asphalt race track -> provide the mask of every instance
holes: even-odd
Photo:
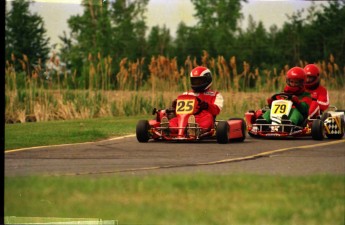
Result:
[[[5,176],[49,175],[47,176],[94,176],[119,174],[124,175],[170,174],[175,173],[209,173],[224,174],[239,173],[262,174],[289,175],[332,174],[345,174],[345,139],[337,140],[324,139],[323,141],[315,141],[308,137],[285,140],[266,140],[247,137],[244,142],[240,143],[219,144],[214,140],[191,143],[158,142],[138,143],[134,135],[96,142],[70,145],[51,146],[5,151]]]

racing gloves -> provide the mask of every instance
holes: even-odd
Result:
[[[209,109],[208,108],[209,106],[207,102],[203,101],[199,98],[197,98],[199,105],[200,109],[203,110]]]
[[[296,95],[293,95],[291,100],[295,106],[296,108],[303,116],[303,117],[307,118],[306,117],[309,115],[302,112],[304,111],[301,103],[299,99]]]
[[[295,95],[293,95],[291,100],[292,100],[293,103],[297,105],[300,104],[299,98]]]
[[[177,101],[177,99],[174,99],[172,102],[172,108],[176,109]]]
[[[200,103],[200,108],[204,110],[208,109],[208,107],[209,107],[207,102],[203,101]]]

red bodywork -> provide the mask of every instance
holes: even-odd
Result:
[[[177,103],[175,111],[167,109],[159,110],[154,110],[154,114],[156,115],[155,119],[148,121],[150,129],[149,134],[150,138],[156,140],[179,141],[193,141],[203,139],[216,139],[216,132],[218,123],[225,123],[222,121],[214,120],[214,126],[210,129],[206,129],[198,126],[198,124],[195,124],[195,127],[188,127],[188,118],[192,115],[198,114],[199,110],[199,106],[198,101],[196,97],[191,95],[180,95],[177,99]],[[228,123],[229,127],[227,134],[229,140],[244,140],[246,133],[245,131],[246,127],[244,119],[230,119],[226,121]],[[170,127],[168,128],[161,126],[161,119],[164,117],[171,117],[171,113],[176,115],[178,122],[178,127]],[[195,129],[195,135],[189,135],[186,129]]]
[[[245,134],[245,130],[243,130],[243,124],[245,127],[244,121],[243,121],[239,119],[230,119],[226,122],[230,125],[229,137],[230,141],[232,139],[239,139],[243,138],[243,131]]]
[[[289,136],[294,137],[310,135],[311,131],[311,121],[309,121],[305,127],[300,127],[294,131],[290,132],[286,131],[287,127],[298,127],[294,125],[281,124],[277,125],[267,124],[258,123],[256,122],[258,117],[263,114],[262,109],[255,111],[249,111],[245,113],[245,122],[246,120],[248,134],[251,136],[262,137],[287,137]],[[271,128],[280,128],[280,130],[263,130],[264,125],[265,126],[269,126]]]

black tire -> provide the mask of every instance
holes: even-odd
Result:
[[[337,112],[344,112],[345,115],[345,110],[338,109],[334,111]]]
[[[219,121],[216,130],[216,134],[217,142],[221,144],[225,144],[229,142],[229,133],[230,127],[227,121]]]
[[[139,120],[136,127],[136,136],[138,141],[142,143],[147,142],[150,138],[149,132],[150,126],[148,121],[146,120]]]
[[[332,139],[342,139],[344,135],[345,131],[345,124],[344,120],[341,119],[341,124],[340,122],[341,129],[341,133],[339,134],[326,134],[327,138]]]
[[[324,126],[323,121],[322,121],[318,119],[317,119],[313,121],[312,125],[311,134],[313,139],[316,140],[323,140],[324,136]]]
[[[241,138],[233,139],[232,141],[244,142],[243,141],[245,140],[247,131],[247,126],[245,120],[241,118],[231,118],[228,120],[241,120],[242,124],[241,122],[242,137]]]
[[[323,113],[321,117],[321,121],[324,122],[327,118],[331,117],[331,114],[326,112],[324,113]]]

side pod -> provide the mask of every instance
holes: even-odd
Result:
[[[246,136],[246,122],[241,118],[231,118],[228,120],[229,128],[229,140],[232,141],[238,141],[242,142],[245,140]]]

